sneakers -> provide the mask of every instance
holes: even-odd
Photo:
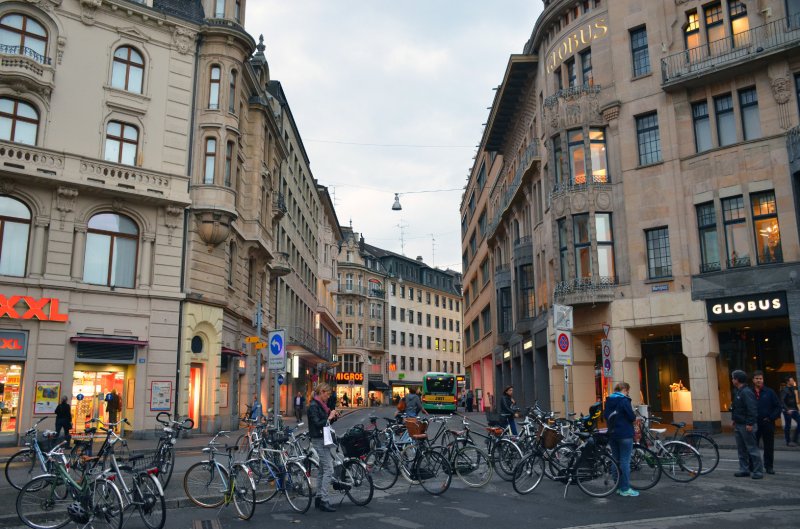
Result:
[[[763,479],[763,474],[761,473],[756,473],[754,472],[751,477],[753,479],[758,480]]]
[[[631,488],[630,488],[626,490],[618,490],[618,495],[623,496],[635,497],[639,496],[639,492]]]
[[[750,472],[745,471],[735,472],[734,475],[736,477],[748,477],[750,476]]]

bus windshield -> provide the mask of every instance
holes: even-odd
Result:
[[[455,382],[455,377],[452,375],[437,375],[435,376],[429,376],[425,378],[427,393],[430,394],[440,394],[449,395],[453,393]]]

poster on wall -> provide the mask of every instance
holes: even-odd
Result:
[[[135,383],[135,379],[132,378],[128,380],[126,398],[126,409],[134,409],[134,397]]]
[[[228,389],[229,387],[227,383],[221,383],[220,386],[220,405],[219,403],[220,408],[228,408]]]
[[[151,392],[150,411],[170,411],[172,408],[172,381],[151,381]]]
[[[57,406],[60,395],[61,382],[55,381],[37,381],[36,384],[34,410],[34,414],[45,414],[54,413]]]

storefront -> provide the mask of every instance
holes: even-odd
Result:
[[[422,381],[408,381],[404,379],[399,380],[390,380],[389,383],[391,387],[392,403],[395,405],[410,392],[414,392],[418,389],[422,388]]]
[[[642,402],[646,403],[650,409],[667,421],[692,422],[692,397],[691,393],[688,358],[683,354],[681,335],[672,335],[650,336],[641,340],[640,381]]]
[[[368,383],[368,402],[370,406],[379,406],[388,402],[391,394],[391,388],[383,380],[382,375],[378,374],[372,375],[370,373]]]
[[[362,406],[368,403],[366,399],[367,392],[364,386],[364,374],[360,372],[337,372],[335,376],[336,384],[336,394],[339,403],[343,403],[345,396],[350,407],[358,406],[360,401]]]

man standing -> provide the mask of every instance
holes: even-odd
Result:
[[[752,479],[763,479],[763,465],[756,441],[755,434],[757,419],[757,402],[754,393],[747,385],[747,376],[745,372],[740,370],[734,370],[731,375],[734,388],[733,400],[731,406],[731,414],[737,447],[740,470],[733,475],[737,477],[746,477],[751,475],[750,469],[752,464]]]
[[[466,398],[466,412],[473,412],[473,404],[474,396],[472,391],[471,389],[467,391]]]
[[[779,417],[781,413],[781,405],[777,394],[770,388],[764,386],[764,377],[762,371],[754,371],[753,378],[754,390],[757,402],[757,419],[756,441],[758,444],[759,439],[763,439],[763,456],[766,473],[771,474],[775,473],[773,468],[774,456],[774,444],[775,422]]]
[[[64,434],[64,438],[66,442],[65,448],[69,448],[71,439],[70,432],[72,425],[72,421],[71,408],[67,401],[68,401],[67,397],[62,397],[60,404],[56,407],[55,412],[56,419],[55,426],[56,435],[58,436],[63,428]]]
[[[781,403],[783,412],[785,441],[787,446],[796,446],[798,443],[798,438],[800,434],[800,413],[798,410],[798,402],[800,402],[800,397],[798,397],[798,388],[795,379],[791,376],[786,376],[786,386],[781,391]],[[796,426],[793,438],[790,443],[790,436],[792,421],[794,420]]]
[[[302,416],[305,405],[305,398],[302,393],[298,391],[295,400],[294,404],[295,414],[296,419],[299,423],[302,419]]]
[[[109,423],[117,423],[117,415],[120,409],[120,399],[116,392],[116,389],[112,389],[111,393],[109,394],[106,406],[106,410],[108,414],[108,419]]]

